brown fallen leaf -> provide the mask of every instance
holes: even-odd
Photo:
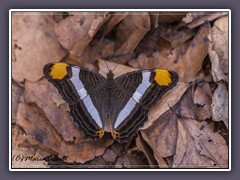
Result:
[[[192,29],[205,23],[205,22],[209,22],[214,20],[222,16],[228,15],[228,14],[227,10],[226,12],[201,12],[187,13],[186,17],[184,17],[182,22],[186,23],[188,27],[188,28]]]
[[[146,12],[141,12],[135,13],[131,12],[133,13],[129,13],[129,15],[123,19],[119,25],[116,33],[116,37],[117,39],[115,47],[116,51],[115,54],[124,54],[133,52],[133,51],[137,46],[144,36],[150,29],[150,18],[148,13]],[[119,58],[118,62],[125,63],[127,59],[125,58],[121,58],[121,61]]]
[[[148,128],[140,131],[143,137],[143,138],[151,148],[153,152],[154,156],[157,161],[160,168],[167,168],[168,166],[164,159],[165,158],[174,155],[175,151],[177,136],[177,127],[176,129],[177,123],[176,116],[174,116],[172,112],[170,110],[166,112],[161,116],[161,120],[160,118],[154,121],[152,125]]]
[[[57,36],[59,41],[64,48],[68,50],[71,55],[77,56],[81,55],[86,47],[90,42],[101,26],[108,18],[105,13],[89,12],[78,12],[78,13],[68,17],[65,19],[59,22],[59,24],[55,26],[55,32]]]
[[[114,12],[107,22],[106,23],[104,27],[103,28],[102,33],[103,35],[101,36],[105,37],[114,27],[126,17],[129,13],[130,12]]]
[[[211,89],[209,85],[209,83],[199,83],[196,88],[194,92],[194,101],[195,107],[197,110],[197,118],[199,121],[209,119],[212,117],[211,105],[212,101],[212,96]]]
[[[228,17],[226,16],[215,21],[210,33],[208,37],[211,43],[210,42],[209,51],[210,58],[212,65],[212,75],[215,82],[217,82],[221,80],[228,82],[228,78],[229,70],[228,65],[229,67],[228,54]]]
[[[187,119],[183,119],[178,121],[179,125],[179,132],[180,136],[179,136],[177,145],[176,154],[174,157],[173,168],[228,168],[228,149],[225,141],[218,133],[214,133],[208,126],[207,124],[200,123],[194,120]]]
[[[18,80],[12,84],[13,91],[12,140],[13,155],[30,156],[34,158],[43,158],[38,162],[13,162],[13,167],[68,168],[228,168],[228,78],[228,16],[219,18],[222,14],[201,12],[193,14],[185,12],[181,14],[171,12],[173,16],[159,12],[125,13],[65,12],[64,13],[30,14],[28,18],[20,18],[28,15],[22,13],[13,22],[14,32],[12,47],[12,60],[17,62],[19,58],[19,52],[26,52],[27,60],[18,62],[21,65],[13,67],[14,79]],[[120,144],[113,141],[110,133],[106,133],[102,139],[97,141],[88,141],[71,118],[68,105],[57,92],[56,88],[43,77],[42,68],[46,63],[60,61],[76,64],[96,71],[105,76],[112,69],[115,78],[125,73],[141,69],[162,68],[176,71],[180,75],[180,80],[176,86],[165,94],[159,102],[150,110],[148,120],[139,130],[136,138],[126,144]],[[45,44],[49,49],[43,51],[35,42],[40,38],[39,45]],[[29,39],[26,34],[22,40],[21,34],[28,32],[28,28],[31,35]],[[211,21],[215,20],[214,24],[204,23],[204,18]],[[36,19],[32,23],[28,23],[32,17]],[[41,57],[41,64],[37,58]],[[35,71],[40,72],[37,77]],[[36,26],[43,27],[38,30]],[[186,16],[181,22],[182,16]],[[31,53],[35,53],[33,59]],[[25,55],[21,54],[24,60]],[[104,63],[103,59],[108,59]],[[50,38],[46,37],[50,34]]]
[[[228,97],[228,92],[225,84],[223,83],[219,83],[217,89],[214,91],[212,99],[212,108],[213,120],[218,122],[222,120],[228,129],[229,114],[228,103],[229,98]]]
[[[147,164],[144,164],[146,163],[135,156],[131,154],[123,153],[116,161],[116,162],[114,166],[116,168],[146,168]]]
[[[13,81],[12,84],[12,122],[13,124],[16,120],[16,115],[18,107],[19,101],[20,103],[20,98],[23,93],[23,88],[18,85],[17,83]]]
[[[182,55],[180,59],[176,60],[176,62],[178,62],[175,67],[171,68],[174,70],[178,73],[180,77],[180,81],[187,82],[185,83],[193,81],[195,77],[196,77],[202,66],[203,61],[207,55],[208,47],[208,42],[207,37],[209,33],[210,28],[208,24],[206,24],[202,26],[201,27],[190,44],[188,48],[184,54]]]
[[[59,61],[66,55],[66,51],[60,46],[54,33],[53,27],[55,23],[51,15],[39,12],[19,12],[12,15],[12,51],[13,55],[12,64],[12,76],[14,80],[18,82],[22,82],[26,79],[33,82],[39,80],[42,76],[42,69],[45,64],[49,62]]]
[[[158,14],[159,19],[159,23],[173,23],[178,21],[182,19],[186,13],[187,12],[159,12],[159,16]]]
[[[148,161],[150,169],[151,168],[156,168],[158,167],[158,163],[157,163],[156,159],[155,159],[151,149],[150,149],[148,144],[143,140],[141,133],[139,133],[137,138],[136,139],[136,145],[138,149],[142,152],[143,152],[146,157]]]
[[[110,149],[106,149],[106,150],[102,157],[103,157],[104,161],[113,163],[115,160],[117,156],[116,152],[115,154],[114,151]]]
[[[17,149],[18,145],[24,141],[24,137],[23,137],[25,133],[23,129],[14,122],[14,125],[12,122],[12,127],[11,131],[12,135],[11,139],[12,141],[12,147],[13,149]]]

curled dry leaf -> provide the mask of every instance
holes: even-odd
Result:
[[[129,13],[130,12],[116,12],[112,14],[112,15],[106,23],[104,27],[103,28],[103,37],[105,37],[114,27],[126,17]]]
[[[217,81],[223,80],[228,82],[228,73],[229,75],[228,66],[228,21],[228,17],[222,17],[214,22],[214,26],[212,27],[211,32],[209,35],[209,39],[211,42],[211,46],[209,46],[209,52],[210,58],[212,65],[212,75],[215,82],[219,82]]]
[[[224,83],[219,83],[217,88],[214,92],[212,99],[212,106],[213,120],[216,121],[223,121],[227,128],[228,128],[228,118],[229,120],[228,111],[228,92]]]
[[[136,139],[136,145],[139,150],[139,151],[143,152],[146,157],[148,161],[149,167],[152,168],[157,168],[158,166],[158,164],[150,148],[149,147],[149,146],[143,139],[141,135],[141,133],[139,133],[137,138]]]
[[[180,59],[176,60],[176,66],[172,68],[179,74],[180,78],[180,80],[187,83],[193,81],[195,77],[196,77],[202,66],[202,64],[204,60],[207,55],[208,49],[208,42],[207,37],[209,33],[210,28],[208,24],[202,25],[198,32],[195,36],[193,40],[191,41],[189,46],[185,53],[182,55]]]
[[[54,22],[52,16],[48,15],[44,13],[26,12],[19,12],[14,14],[12,18],[12,44],[13,48],[12,51],[13,55],[12,64],[12,75],[14,80],[18,82],[22,82],[26,79],[34,82],[38,80],[42,77],[42,69],[45,64],[49,62],[59,61],[66,55],[66,51],[62,48],[58,42],[53,30]]]
[[[117,39],[116,50],[117,48],[116,54],[120,54],[131,53],[136,47],[142,39],[146,33],[150,30],[150,18],[148,13],[147,12],[144,12],[140,13],[129,13],[129,15],[123,19],[124,20],[120,23],[116,33]],[[126,58],[125,61],[126,63]]]
[[[105,15],[105,13],[89,12],[81,12],[68,17],[65,19],[59,22],[60,23],[55,26],[55,31],[57,35],[58,39],[62,46],[66,49],[73,55],[78,56],[76,55],[81,55],[86,47],[93,38],[103,23],[108,19]]]
[[[227,10],[226,12],[200,12],[188,13],[186,17],[184,19],[183,17],[183,22],[187,24],[188,28],[192,29],[205,23],[208,22],[212,21],[222,16],[228,15],[228,14]]]

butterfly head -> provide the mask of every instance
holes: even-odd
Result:
[[[107,79],[109,80],[113,80],[114,78],[114,74],[110,69],[109,72],[107,74]]]

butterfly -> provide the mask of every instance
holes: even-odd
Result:
[[[113,139],[120,143],[128,142],[136,135],[139,129],[148,119],[149,110],[161,99],[162,95],[175,86],[178,81],[178,74],[173,71],[161,69],[150,69],[133,71],[114,78],[114,74],[110,69],[107,75],[107,79],[100,74],[87,68],[61,62],[60,62],[46,64],[43,69],[43,72],[45,76],[58,90],[63,99],[69,104],[70,114],[75,122],[86,137],[95,140],[103,137],[106,127],[106,120],[109,115],[110,119],[110,128]]]

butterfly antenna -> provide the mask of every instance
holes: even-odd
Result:
[[[110,71],[109,67],[105,59],[104,62],[105,63],[108,70],[109,71]]]
[[[107,59],[118,58],[124,56],[129,55],[129,53],[123,53],[125,54],[120,54],[108,56],[103,59],[106,59],[109,60]],[[119,64],[117,64],[112,71],[112,72],[116,69]],[[108,68],[109,70],[109,68],[106,62],[105,62]],[[106,61],[107,60],[105,60],[105,61]]]
[[[112,71],[112,72],[116,69],[119,64],[117,64]]]

